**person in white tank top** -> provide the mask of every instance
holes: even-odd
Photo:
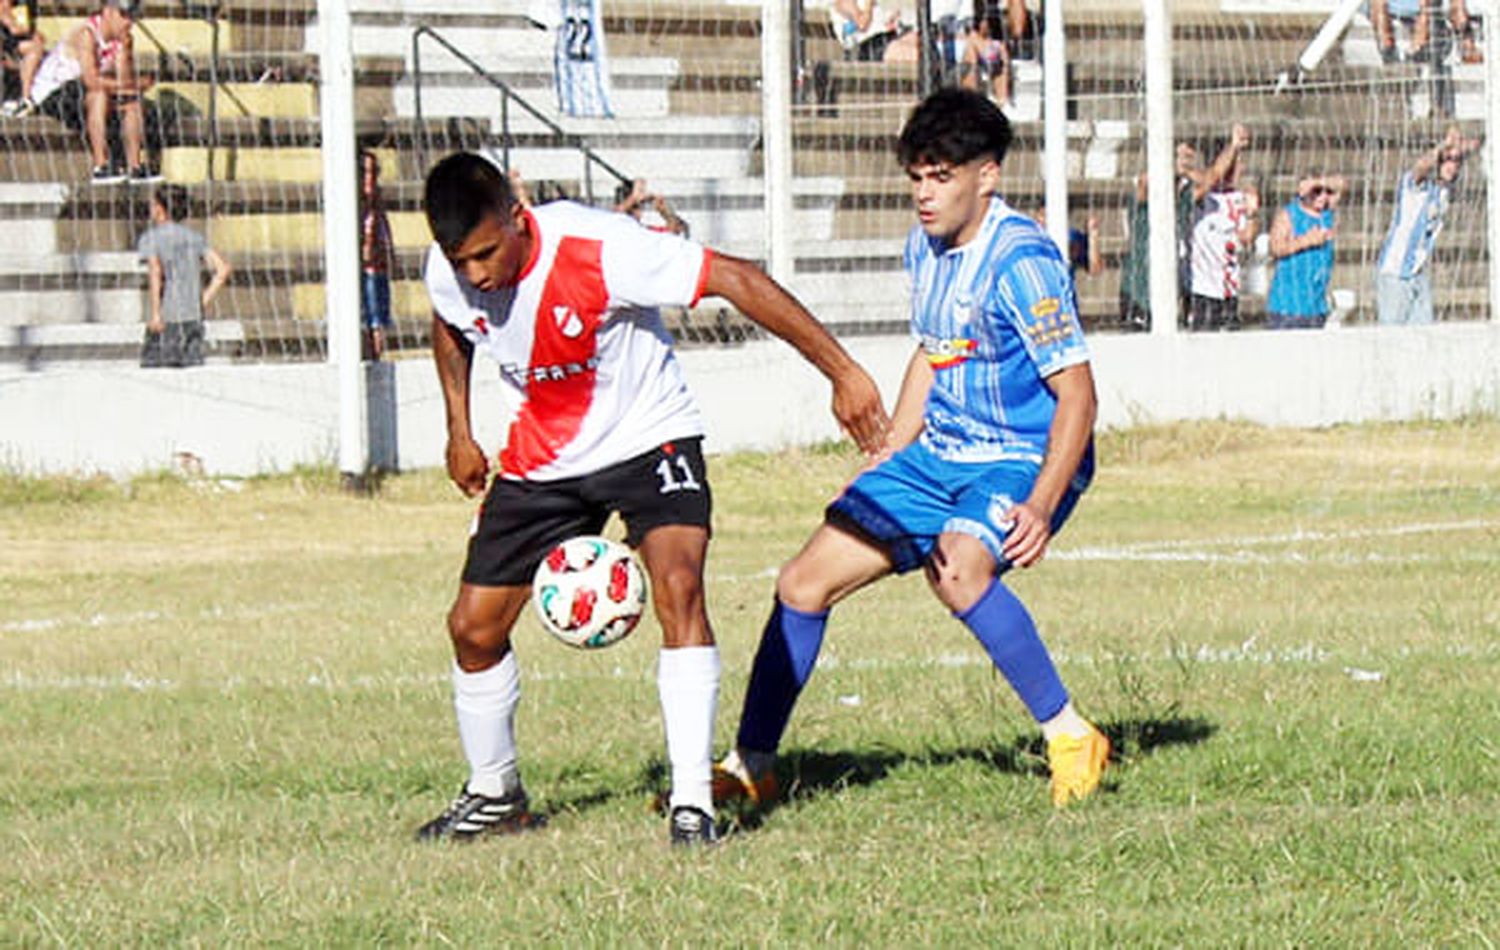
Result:
[[[95,183],[117,182],[126,179],[151,180],[142,159],[144,116],[141,95],[153,82],[135,72],[131,32],[137,9],[136,0],[105,0],[97,12],[68,32],[48,54],[37,71],[31,92],[40,110],[86,133]],[[111,160],[108,133],[112,114],[117,116],[126,167],[120,169]]]

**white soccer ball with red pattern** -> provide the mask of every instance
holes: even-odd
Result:
[[[625,638],[638,624],[647,600],[647,584],[643,571],[627,546],[599,536],[579,536],[565,541],[553,548],[539,565],[533,579],[533,602],[543,626],[564,644],[583,649],[599,649]]]

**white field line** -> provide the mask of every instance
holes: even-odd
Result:
[[[1461,521],[1420,523],[1343,531],[1299,530],[1280,534],[1163,541],[1104,547],[1062,548],[1049,552],[1049,558],[1068,561],[1148,561],[1202,563],[1323,563],[1346,564],[1384,563],[1414,563],[1439,560],[1489,563],[1500,559],[1500,552],[1466,552],[1454,555],[1358,553],[1338,552],[1315,554],[1299,551],[1264,554],[1245,549],[1281,545],[1337,543],[1360,540],[1500,529],[1500,520],[1470,519]]]
[[[0,676],[0,690],[19,692],[178,692],[184,690],[221,693],[274,690],[304,690],[328,693],[383,691],[398,689],[445,689],[451,681],[449,673],[437,671],[340,677],[322,669],[300,676],[245,677],[237,675],[218,680],[178,680],[126,671],[105,675],[69,675],[8,671]],[[1336,652],[1312,643],[1281,647],[1258,647],[1253,638],[1229,648],[1215,645],[1177,646],[1140,654],[1053,652],[1053,659],[1061,666],[1124,666],[1169,664],[1175,666],[1331,666],[1348,675],[1351,661],[1368,665],[1380,659],[1366,655],[1340,658]],[[818,667],[825,675],[839,671],[913,671],[991,666],[989,659],[977,647],[971,651],[947,653],[918,658],[841,658],[831,649],[818,659]],[[604,680],[633,680],[648,690],[656,681],[654,663],[629,671],[618,665],[601,663],[597,669],[557,671],[529,669],[523,660],[522,678],[531,682],[592,682]],[[1432,648],[1401,647],[1388,658],[1401,661],[1425,658],[1490,660],[1500,656],[1500,642],[1451,643]]]

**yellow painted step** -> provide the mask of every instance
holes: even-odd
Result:
[[[424,283],[419,280],[392,281],[391,288],[391,316],[398,318],[425,318],[431,315],[431,305]],[[294,317],[303,320],[324,320],[327,310],[325,284],[298,284],[293,287]]]
[[[218,181],[266,181],[292,183],[315,183],[323,180],[322,153],[320,149],[307,147],[266,148],[262,147],[218,148],[214,153],[214,178]],[[200,183],[208,179],[208,149],[196,147],[178,148],[163,149],[160,172],[167,181],[185,184]],[[383,169],[395,169],[398,162],[396,150],[387,148],[373,149]],[[350,168],[351,176],[357,169]]]
[[[323,246],[323,228],[321,214],[314,212],[303,213],[224,216],[214,218],[209,241],[228,256],[236,252],[269,251],[321,253]],[[426,248],[432,240],[424,214],[419,211],[389,212],[393,243],[399,248]]]
[[[147,18],[137,22],[132,31],[134,49],[138,68],[149,73],[157,55],[163,48],[169,53],[185,53],[191,56],[210,56],[212,51],[212,31],[209,23],[202,20],[166,18]],[[83,22],[85,18],[45,16],[37,18],[37,26],[44,35],[50,48],[72,29]],[[234,49],[234,27],[228,21],[219,21],[219,48],[221,53]],[[147,31],[159,41],[160,47],[147,36]]]
[[[218,115],[223,118],[249,117],[290,118],[310,118],[318,115],[318,97],[316,87],[310,83],[225,83],[220,85],[217,103]],[[210,87],[209,83],[172,82],[156,85],[146,96],[161,105],[176,101],[179,111],[207,117],[209,111]]]

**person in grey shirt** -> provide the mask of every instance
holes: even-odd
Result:
[[[142,367],[201,365],[203,361],[204,311],[228,280],[232,266],[210,246],[202,235],[181,223],[189,209],[188,194],[181,186],[169,185],[157,189],[150,204],[152,227],[140,236],[137,256],[148,266],[150,311],[141,354]],[[202,263],[206,262],[214,273],[206,287],[201,282]]]

